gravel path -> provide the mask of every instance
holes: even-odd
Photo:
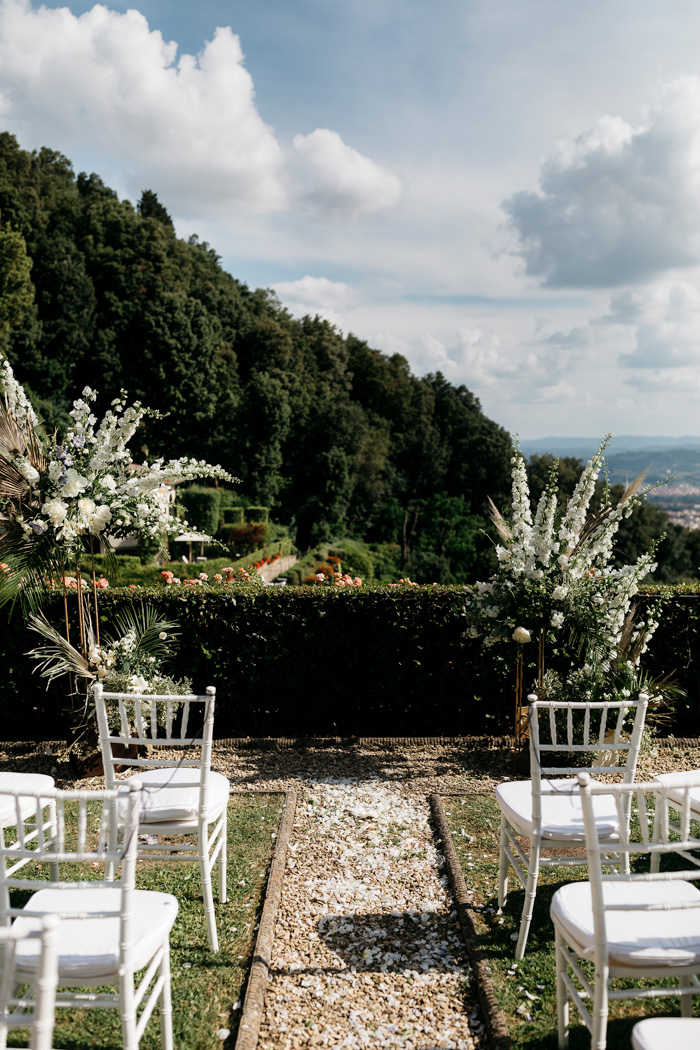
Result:
[[[296,784],[299,799],[275,933],[271,975],[259,1043],[260,1050],[294,1050],[305,1047],[396,1047],[405,1050],[477,1050],[488,1045],[475,999],[468,983],[469,969],[457,916],[429,822],[428,794],[484,790],[513,775],[511,754],[497,749],[448,745],[389,749],[377,747],[318,747],[271,750],[238,750],[217,745],[212,766],[229,777],[236,788],[279,789]],[[647,751],[641,758],[637,779],[647,779],[662,771],[700,767],[699,750],[658,748]],[[32,769],[54,774],[60,787],[69,785],[54,757],[38,746],[0,750],[0,768]],[[98,786],[95,778],[80,785]]]

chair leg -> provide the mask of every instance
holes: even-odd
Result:
[[[652,835],[654,843],[659,841],[661,826],[660,803],[657,798],[655,805],[654,822]],[[658,873],[660,869],[660,854],[652,851],[650,861],[650,873]]]
[[[681,996],[681,1017],[692,1017],[693,1003],[693,996]],[[692,986],[692,982],[690,976],[681,976],[680,981],[680,988],[688,988]]]
[[[564,979],[567,969],[567,962],[565,952],[565,943],[559,930],[555,925],[555,958],[558,1040],[558,1050],[567,1050],[569,1043],[569,1007],[568,994]]]
[[[506,904],[508,892],[508,871],[509,863],[507,855],[505,851],[508,840],[506,831],[507,825],[505,816],[502,813],[501,818],[500,845],[498,883],[498,904],[499,908],[503,908]]]
[[[162,1050],[173,1050],[172,1008],[171,987],[170,953],[169,936],[168,935],[161,964],[161,973],[164,979],[163,987],[160,998],[160,1008],[161,1044]]]
[[[57,837],[57,826],[56,805],[54,800],[48,804],[48,813],[49,833],[55,844]],[[55,862],[50,862],[49,865],[50,876],[52,881],[59,882],[60,880],[59,863]]]
[[[199,835],[199,860],[205,913],[209,948],[213,952],[218,952],[219,948],[212,889],[208,836],[204,833]]]
[[[136,1034],[136,1026],[137,1022],[136,1013],[134,983],[134,975],[132,971],[128,970],[120,972],[119,981],[119,991],[123,1046],[124,1050],[138,1050],[138,1042]]]
[[[518,939],[516,947],[515,958],[520,961],[524,956],[533,912],[538,880],[541,841],[538,837],[532,839],[528,865],[528,875]]]
[[[595,980],[592,1015],[593,1026],[591,1040],[591,1050],[605,1050],[607,1038],[607,1026],[609,1003],[608,997],[609,975],[608,965],[601,967],[596,966],[595,973]]]
[[[219,900],[222,904],[227,902],[227,850],[228,828],[228,809],[223,815],[222,840],[222,844],[218,862],[219,892]]]

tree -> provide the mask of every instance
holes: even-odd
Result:
[[[3,223],[0,215],[0,336],[7,334],[11,328],[17,325],[33,302],[34,296],[34,289],[31,282],[31,274],[32,262],[27,253],[25,240],[19,232],[13,229],[10,223]]]

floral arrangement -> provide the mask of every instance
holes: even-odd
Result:
[[[168,461],[162,459],[135,465],[127,446],[144,417],[159,415],[137,402],[128,406],[124,394],[114,400],[100,423],[91,410],[97,394],[87,386],[72,406],[70,428],[62,438],[46,435],[21,385],[17,382],[8,361],[0,356],[0,511],[5,529],[0,539],[0,550],[9,569],[0,580],[0,602],[16,592],[22,581],[25,596],[44,588],[48,576],[64,575],[60,565],[76,563],[80,553],[109,536],[122,537],[132,533],[145,540],[181,532],[189,527],[170,513],[168,482],[207,477],[234,480],[223,468],[185,457]]]
[[[69,674],[86,682],[89,688],[98,681],[110,691],[145,694],[191,692],[191,683],[186,680],[177,683],[163,672],[164,665],[173,657],[178,624],[161,618],[153,607],[140,603],[124,610],[116,616],[113,630],[104,633],[101,643],[97,641],[90,616],[86,618],[85,653],[76,648],[39,613],[29,615],[29,627],[44,639],[44,643],[27,654],[39,661],[38,668],[42,676],[50,680]]]
[[[604,463],[604,451],[609,441],[608,435],[585,468],[563,513],[557,506],[557,463],[553,465],[547,486],[540,499],[533,518],[524,459],[517,445],[512,456],[512,506],[510,523],[491,505],[493,519],[501,542],[495,547],[499,566],[488,582],[478,582],[466,601],[469,637],[481,638],[486,646],[516,643],[522,665],[523,649],[530,641],[540,641],[537,679],[531,686],[543,696],[583,700],[630,693],[641,686],[639,662],[658,623],[658,606],[650,606],[644,619],[635,620],[634,598],[642,579],[656,568],[652,550],[642,555],[634,565],[612,566],[613,542],[621,521],[628,517],[650,489],[642,490],[643,474],[629,485],[616,505],[612,505],[608,484],[604,485],[600,510],[591,512],[591,503]],[[551,668],[544,669],[544,651]]]

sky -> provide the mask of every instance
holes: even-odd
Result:
[[[317,313],[387,353],[402,353],[418,375],[438,371],[477,394],[487,415],[521,438],[615,434],[700,435],[700,5],[693,0],[432,0],[138,0],[105,4],[0,0],[0,130],[11,131],[26,150],[48,146],[70,157],[76,172],[96,172],[123,197],[136,203],[145,188],[156,192],[183,238],[195,233],[215,249],[228,273],[254,287],[269,287],[295,316]]]

